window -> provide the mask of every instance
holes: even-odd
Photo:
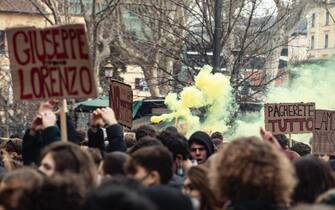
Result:
[[[137,17],[136,13],[133,11],[129,10],[128,13],[129,16],[132,17]]]
[[[140,80],[142,79],[139,78],[135,78],[135,89],[140,89]]]
[[[327,10],[326,15],[325,25],[329,25],[330,15],[329,10],[328,12]]]
[[[5,32],[0,30],[0,54],[5,54]]]
[[[328,34],[325,34],[325,48],[328,48],[328,43],[329,41]]]
[[[314,26],[315,28],[315,13],[313,13],[312,16],[312,24],[311,22],[313,28]]]
[[[314,43],[315,39],[314,41],[314,36],[311,36],[311,49],[314,49]]]
[[[142,91],[146,91],[150,90],[148,88],[148,86],[144,78],[135,78],[135,89]]]

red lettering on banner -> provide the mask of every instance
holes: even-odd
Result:
[[[17,46],[18,42],[18,38],[17,36],[21,34],[23,36],[25,44],[26,43],[28,42],[28,39],[26,35],[23,31],[19,31],[15,33],[14,32],[12,43],[13,41],[14,55],[16,60],[19,64],[24,65],[28,64],[30,59],[29,52],[29,48],[22,50],[26,55],[26,59],[22,60],[21,59],[18,52]]]
[[[53,56],[58,59],[62,59],[60,54],[59,54],[57,49],[58,49],[60,45],[57,41],[57,37],[59,36],[59,29],[55,28],[52,31],[53,44],[54,54]]]
[[[29,76],[29,80],[32,85],[31,92],[25,92],[24,87],[25,87],[24,80],[24,73],[22,69],[19,70],[19,77],[21,90],[20,99],[26,99],[52,97],[62,97],[65,95],[75,96],[79,94],[79,90],[88,95],[92,93],[93,89],[92,83],[92,79],[90,75],[89,69],[85,67],[78,69],[75,67],[67,67],[63,68],[57,67],[40,67],[42,68],[33,67],[26,76]],[[79,86],[75,85],[78,80]]]
[[[51,95],[55,97],[57,97],[61,96],[60,93],[61,92],[56,92],[55,88],[58,87],[59,89],[61,85],[59,85],[61,83],[58,83],[58,86],[57,83],[56,84],[57,80],[56,78],[59,76],[57,74],[55,78],[55,74],[53,72],[59,73],[57,71],[57,70],[58,69],[53,67],[49,69],[50,87],[51,85]]]
[[[80,82],[82,89],[84,93],[89,94],[92,92],[92,85],[91,85],[92,83],[89,70],[87,67],[83,67],[81,68],[80,69],[80,73],[79,71],[80,77]],[[90,79],[89,80],[84,82],[84,77],[85,79],[84,74],[86,71],[86,78]],[[83,84],[88,84],[89,86],[87,91],[84,86],[86,86]]]
[[[85,37],[85,31],[81,28],[82,29],[77,29],[78,39],[79,50],[79,54],[81,59],[88,59],[89,57],[87,53],[85,53],[83,48],[85,45],[84,39]]]
[[[72,73],[72,76],[70,76],[71,80],[71,82],[70,89],[67,89],[67,91],[71,94],[75,95],[79,93],[78,92],[77,90],[74,90],[75,85],[75,81],[77,73],[77,71],[75,67],[72,67],[68,68],[68,73],[69,73],[73,72]],[[67,74],[65,75],[71,75],[71,74]]]
[[[8,46],[13,78],[18,78],[13,81],[14,89],[14,98],[22,100],[32,99],[55,98],[79,98],[96,97],[96,91],[94,74],[92,73],[84,25],[75,24],[66,26],[53,27],[41,29],[30,27],[7,29],[6,33],[8,37]]]
[[[39,80],[40,76],[40,72],[38,68],[32,68],[31,75],[31,84],[35,84],[32,87],[32,89],[34,96],[38,98],[42,97],[42,89],[41,84]],[[38,87],[39,92],[37,95],[36,87]],[[35,74],[37,74],[37,77],[35,77]],[[38,81],[38,85],[36,84]],[[38,79],[35,79],[36,78]]]
[[[48,69],[45,67],[41,67],[40,72],[40,81],[42,90],[44,90],[43,93],[43,97],[45,97],[44,93],[45,89],[47,92],[46,96],[51,96],[47,81],[48,75]]]
[[[33,33],[37,34],[36,33],[34,30],[33,32],[31,32],[29,33],[29,37],[30,49],[34,49],[35,46],[36,48],[36,44],[34,45],[32,34]],[[31,61],[29,62],[36,63],[34,52],[34,51],[31,50],[30,53],[31,57]]]
[[[41,42],[42,44],[43,45],[39,47],[37,44],[36,49],[36,55],[38,59],[39,60],[43,62],[45,61],[47,57],[46,52],[45,42]],[[34,36],[34,42],[37,43],[37,36]],[[39,48],[43,47],[42,48],[42,49]],[[41,53],[40,51],[41,49]]]
[[[85,32],[84,28],[72,29],[64,29],[54,28],[52,29],[47,29],[38,31],[34,30],[28,31],[18,31],[14,33],[13,38],[14,54],[17,62],[22,65],[25,65],[29,63],[37,63],[38,61],[42,62],[46,61],[46,57],[49,60],[61,60],[69,58],[68,50],[70,49],[71,59],[89,59],[88,52],[84,52],[87,48],[85,40]],[[23,54],[19,54],[18,49],[18,44],[24,44],[28,46],[23,50],[25,57]],[[78,44],[78,50],[76,53],[75,45]],[[68,42],[69,44],[69,48],[67,48]]]
[[[69,31],[70,37],[71,49],[72,55],[72,59],[76,59],[74,44],[74,41],[76,37],[76,34],[74,29],[70,29]]]
[[[21,87],[20,90],[20,98],[23,99],[32,99],[32,94],[25,94],[24,91],[24,81],[23,70],[21,69],[18,70],[19,76],[19,78],[21,86],[19,87]]]
[[[61,31],[62,36],[62,40],[64,52],[64,59],[68,59],[68,57],[66,45],[66,40],[67,40],[69,36],[67,30],[63,29]]]
[[[110,95],[109,93],[110,101],[110,105],[113,109],[115,113],[116,118],[120,124],[121,124],[130,128],[132,127],[132,93],[131,86],[128,85],[117,81],[112,80],[110,86]]]
[[[305,129],[312,132],[313,130],[313,118],[309,118],[305,119],[301,118],[291,118],[287,119],[278,119],[268,120],[268,122],[271,126],[272,130],[276,130],[278,127],[280,132],[285,132],[288,130],[291,132],[293,132],[295,123],[298,123],[300,131],[304,131]]]
[[[116,115],[116,119],[119,119],[120,111],[120,103],[119,105],[120,97],[120,88],[118,86],[114,86],[112,92],[112,98],[113,108]]]

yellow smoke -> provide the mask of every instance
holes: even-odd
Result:
[[[209,132],[219,131],[224,132],[228,130],[227,121],[233,100],[232,101],[230,81],[228,77],[219,73],[213,74],[211,66],[207,65],[203,67],[195,78],[195,86],[186,87],[181,91],[179,95],[175,93],[169,93],[165,99],[165,103],[171,111],[171,113],[152,117],[150,122],[157,123],[162,121],[171,122],[172,120],[176,120],[180,123],[186,124],[188,129],[188,134],[197,130],[203,130]],[[191,109],[194,108],[200,108],[205,106],[208,110],[202,123],[199,118],[199,117],[192,114]]]

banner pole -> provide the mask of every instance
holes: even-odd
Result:
[[[289,147],[291,148],[293,143],[292,142],[291,133],[289,133]]]
[[[67,103],[66,99],[63,99],[61,104],[60,111],[60,116],[61,132],[61,140],[64,142],[68,142],[67,135],[67,128],[66,117]]]

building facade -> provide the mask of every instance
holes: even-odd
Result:
[[[309,59],[327,59],[335,56],[335,3],[328,3],[327,7],[320,8],[322,7],[312,9],[308,14],[308,18],[307,37],[309,45],[308,54]]]

